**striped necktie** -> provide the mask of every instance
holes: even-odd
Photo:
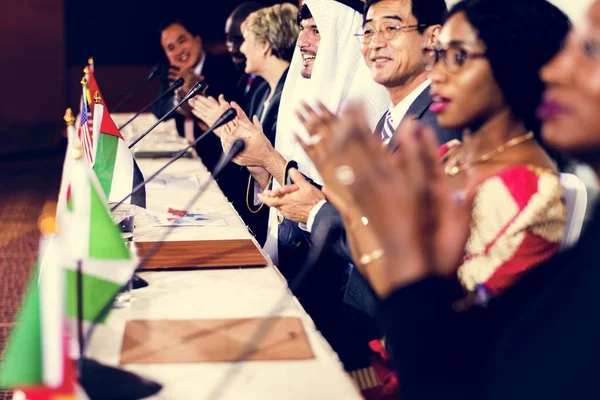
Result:
[[[385,115],[385,119],[383,128],[381,131],[381,139],[384,144],[387,144],[390,140],[394,134],[395,130],[394,126],[393,125],[390,111],[388,110]]]

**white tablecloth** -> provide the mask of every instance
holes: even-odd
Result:
[[[361,399],[360,395],[329,345],[316,330],[312,321],[289,291],[285,280],[273,265],[264,268],[184,271],[146,272],[140,275],[150,283],[149,287],[134,291],[134,300],[129,307],[112,311],[106,324],[98,327],[89,348],[88,355],[110,365],[117,365],[126,321],[134,319],[184,319],[257,317],[271,315],[297,316],[301,317],[316,359],[296,361],[256,361],[236,363],[138,364],[125,365],[124,368],[160,382],[165,388],[153,399]],[[214,182],[205,195],[195,204],[197,208],[217,211],[228,222],[226,227],[176,227],[167,240],[207,240],[252,238],[245,226]],[[196,191],[190,188],[164,189],[149,187],[147,193],[148,208],[183,207]],[[165,174],[197,175],[200,181],[210,176],[199,160],[181,159],[166,170]],[[156,241],[164,228],[151,227],[145,219],[143,211],[136,215],[135,240]],[[137,160],[144,175],[148,176],[168,160],[145,160]]]

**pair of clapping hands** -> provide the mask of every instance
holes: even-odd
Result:
[[[251,121],[246,114],[236,102],[227,102],[222,94],[218,99],[211,97],[197,96],[190,100],[193,114],[209,126],[212,126],[217,120],[228,108],[234,108],[238,116],[232,121],[213,131],[221,140],[223,150],[226,154],[234,142],[238,139],[243,139],[245,142],[245,150],[232,161],[239,165],[249,167],[264,167],[264,161],[268,152],[275,151],[267,137],[263,133],[262,126],[255,115]]]
[[[471,202],[460,192],[453,192],[448,185],[436,152],[438,147],[435,131],[413,120],[404,121],[393,139],[398,149],[393,153],[373,135],[367,124],[360,104],[349,104],[339,116],[333,115],[321,102],[312,107],[303,103],[296,114],[310,135],[309,143],[295,136],[321,174],[324,182],[323,193],[344,217],[344,221],[366,220],[380,247],[371,253],[378,255],[378,263],[364,265],[360,262],[355,263],[378,294],[384,297],[397,288],[431,275],[451,276],[459,265],[469,233]],[[194,114],[206,121],[214,121],[229,107],[235,107],[239,117],[218,133],[225,148],[238,138],[246,140],[250,144],[235,162],[241,165],[260,166],[261,151],[256,151],[260,147],[272,146],[264,135],[257,117],[251,122],[236,103],[229,104],[221,97],[218,101],[209,97],[196,100]],[[264,192],[260,199],[267,205],[278,207],[286,197],[315,189],[296,171],[291,171],[291,177],[295,184]]]
[[[381,297],[385,297],[394,289],[431,275],[449,276],[455,273],[460,262],[469,233],[472,199],[465,198],[464,192],[453,191],[448,184],[437,154],[438,145],[435,130],[412,119],[407,119],[399,128],[393,139],[395,152],[391,152],[369,129],[361,105],[356,103],[349,104],[339,116],[333,115],[322,103],[313,107],[303,104],[297,114],[312,139],[309,144],[296,137],[323,177],[325,194],[342,215],[347,231],[361,221],[368,221],[370,232],[375,235],[379,248],[373,249],[367,259],[377,257],[378,263],[364,263],[359,260],[355,263]]]
[[[437,154],[438,145],[435,130],[411,119],[404,121],[393,138],[395,151],[391,152],[389,146],[383,146],[367,125],[362,107],[353,102],[338,116],[334,115],[321,104],[311,107],[304,103],[298,115],[312,139],[310,145],[297,138],[323,177],[326,196],[343,215],[347,231],[359,220],[368,221],[370,232],[374,234],[380,247],[371,251],[372,258],[377,257],[379,262],[371,264],[355,260],[357,266],[381,296],[386,296],[394,289],[430,275],[452,276],[459,264],[469,232],[471,209],[471,201],[465,198],[463,192],[455,192],[449,187]]]

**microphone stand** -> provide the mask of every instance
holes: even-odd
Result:
[[[137,84],[131,85],[124,93],[130,92],[113,108],[112,112],[116,112],[128,101],[136,94],[147,84],[153,80],[159,75],[160,71],[160,64],[157,64],[150,73],[149,77]]]
[[[179,107],[197,94],[202,92],[207,88],[207,84],[202,81],[196,83],[178,104],[177,104],[167,113],[162,117],[151,127],[144,133],[137,138],[129,145],[129,149],[130,149],[141,140],[149,133],[158,125],[172,114]]]
[[[162,389],[162,385],[156,382],[145,379],[137,375],[121,369],[104,365],[92,359],[84,357],[86,346],[90,343],[95,327],[102,320],[112,307],[116,295],[129,287],[128,281],[104,306],[92,322],[83,342],[80,346],[81,350],[79,364],[79,380],[87,395],[93,400],[97,399],[108,400],[138,399],[153,395]],[[245,144],[243,140],[238,139],[232,146],[228,154],[223,156],[213,171],[211,179],[207,179],[201,186],[193,197],[184,208],[186,210],[190,209],[233,158],[243,151]],[[155,244],[138,264],[136,271],[140,270],[158,250],[166,238],[185,216],[180,216],[177,221],[166,230]],[[119,392],[115,393],[114,388],[118,388]]]
[[[117,129],[120,131],[128,125],[140,115],[155,104],[160,100],[166,96],[170,94],[175,90],[182,86],[185,82],[183,78],[179,78],[164,92],[158,97],[139,111],[131,118]]]
[[[292,294],[296,292],[320,258],[327,242],[331,236],[332,228],[331,221],[324,221],[319,230],[314,232],[312,244],[309,250],[306,260],[289,284],[289,288],[286,288],[270,311],[252,334],[246,345],[238,353],[229,372],[225,374],[206,398],[209,399],[219,399],[227,387],[240,371],[243,365],[241,362],[245,360],[257,351],[259,344],[268,334],[272,330],[281,314],[285,309],[287,305],[287,298],[291,292]]]
[[[173,163],[184,155],[185,155],[188,150],[193,147],[201,140],[216,129],[234,119],[237,114],[234,108],[230,108],[224,112],[214,124],[185,148],[180,151],[163,166],[144,181],[135,186],[131,192],[116,204],[112,206],[111,211],[113,211],[124,202],[151,181]]]

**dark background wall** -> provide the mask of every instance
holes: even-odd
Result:
[[[94,56],[98,81],[109,107],[117,102],[124,88],[147,75],[148,71],[161,57],[157,28],[161,21],[169,16],[183,18],[202,34],[208,50],[215,52],[224,52],[224,26],[227,16],[242,1],[232,0],[176,0],[166,1],[108,0],[93,1],[81,0],[0,0],[0,52],[2,59],[0,70],[2,93],[0,97],[0,155],[46,148],[56,146],[61,139],[64,126],[62,117],[67,106],[78,108],[82,70],[89,56]],[[126,106],[124,111],[135,111],[151,100],[159,88],[155,85],[150,85]],[[271,5],[282,1],[260,0],[263,5]]]
[[[63,0],[8,0],[1,3],[0,10],[0,53],[2,57],[0,64],[0,86],[2,90],[0,97],[0,138],[2,142],[0,154],[55,145],[60,137],[56,135],[56,123],[63,115],[66,96],[66,74],[64,32],[64,13]]]

